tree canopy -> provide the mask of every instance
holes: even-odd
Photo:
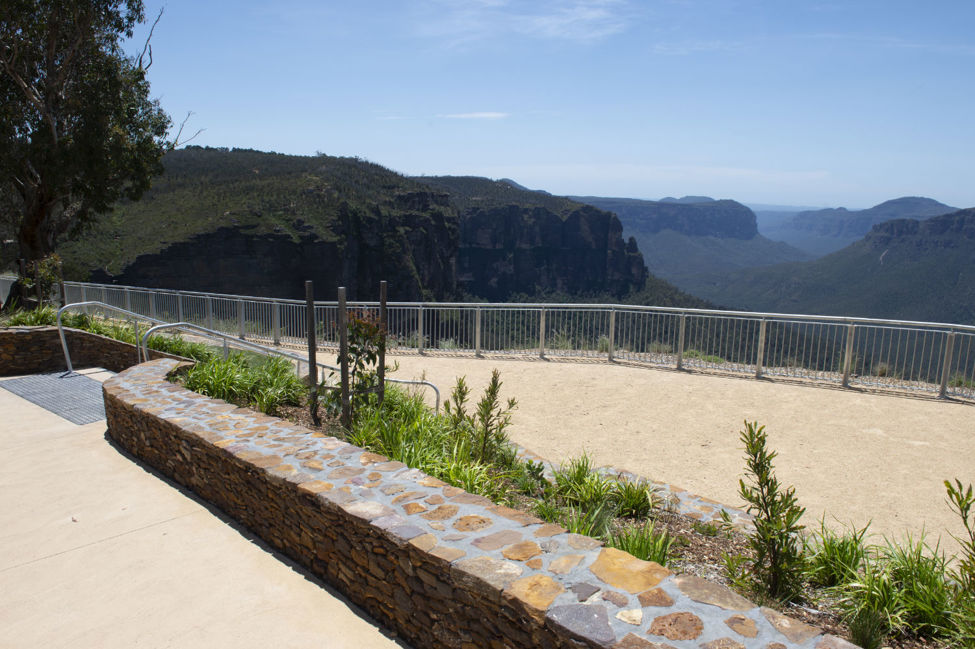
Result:
[[[38,260],[52,253],[63,236],[71,236],[121,198],[137,199],[149,186],[152,176],[160,172],[170,120],[157,101],[150,99],[146,71],[151,62],[151,49],[136,58],[125,55],[120,41],[132,37],[134,27],[145,19],[142,0],[4,0],[0,5],[0,218],[15,236],[22,259]]]

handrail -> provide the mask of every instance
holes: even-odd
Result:
[[[235,345],[263,353],[267,355],[275,355],[299,362],[308,362],[302,356],[278,349],[240,339],[235,336],[226,333],[208,329],[192,323],[180,322],[158,324],[145,332],[142,337],[141,347],[144,357],[148,359],[148,340],[151,335],[159,331],[172,328],[185,329],[213,337],[221,338],[225,341],[232,340]],[[416,385],[422,385],[430,387],[435,392],[435,413],[439,412],[440,392],[436,385],[428,381],[386,378],[387,382]],[[316,361],[316,366],[333,371],[340,371],[340,368]]]
[[[60,339],[66,362],[68,373],[73,373],[73,368],[63,329],[62,320],[62,313],[69,309],[81,307],[95,306],[138,319],[152,322],[161,323],[162,321],[98,301],[87,301],[68,304],[61,307],[57,313],[57,323]],[[137,345],[137,354],[140,361],[142,357]]]
[[[693,308],[656,306],[610,303],[513,303],[467,302],[395,302],[389,301],[387,307],[426,308],[432,309],[445,308],[481,308],[505,310],[524,309],[547,310],[560,309],[593,310],[642,311],[695,315],[709,315],[768,319],[899,326],[945,329],[975,333],[975,325],[905,320],[825,315]],[[167,295],[179,295],[284,304],[305,305],[303,300],[189,291],[79,282],[64,282],[69,286],[82,286],[113,290],[126,289],[151,292]],[[360,307],[379,307],[379,301],[347,301],[349,309]],[[337,307],[337,301],[315,301],[315,307]]]

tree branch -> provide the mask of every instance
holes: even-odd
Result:
[[[163,6],[159,11],[157,16],[152,24],[148,35],[146,39],[142,53],[139,56],[137,62],[138,67],[143,70],[148,70],[151,66],[153,61],[152,56],[151,43],[151,39],[154,33],[155,28],[162,18],[165,9]],[[148,64],[143,65],[143,60],[148,52]]]
[[[180,138],[187,122],[193,114],[193,111],[188,111],[187,115],[181,123],[174,139],[170,146],[172,150],[191,141],[207,129],[198,129],[194,135],[187,139],[180,142]]]

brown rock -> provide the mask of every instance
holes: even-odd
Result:
[[[441,505],[435,509],[422,515],[422,517],[428,520],[435,520],[442,521],[451,518],[457,514],[459,510],[459,507],[455,505]]]
[[[629,602],[629,598],[622,594],[615,591],[604,591],[602,595],[602,600],[608,601],[621,608],[626,606]]]
[[[451,562],[466,555],[466,552],[457,548],[446,546],[441,546],[439,545],[430,550],[430,554],[446,561]]]
[[[692,613],[684,612],[678,612],[655,618],[651,625],[649,632],[656,635],[661,635],[671,640],[691,640],[696,638],[703,632],[703,623],[701,619]]]
[[[494,503],[489,499],[483,496],[482,496],[465,492],[450,499],[454,502],[462,504],[472,504],[486,506],[490,506]]]
[[[718,606],[727,610],[746,611],[756,607],[753,603],[725,587],[693,575],[679,575],[674,578],[673,583],[686,595],[694,601]]]
[[[543,566],[543,561],[539,558],[535,558],[529,560],[525,562],[526,566],[534,570],[541,570]]]
[[[357,476],[365,472],[364,468],[344,466],[336,469],[329,474],[329,478],[335,480]]]
[[[493,524],[493,520],[484,516],[474,515],[460,517],[453,525],[454,529],[463,532],[471,532],[486,528]]]
[[[431,533],[427,533],[413,538],[409,540],[409,543],[415,547],[423,551],[428,552],[436,546],[438,538]]]
[[[578,554],[573,554],[569,555],[565,555],[552,560],[549,565],[549,571],[556,574],[565,574],[569,572],[579,564],[584,557],[584,555]]]
[[[614,548],[604,548],[589,569],[593,574],[605,583],[633,594],[644,591],[657,585],[666,577],[670,575],[670,571],[654,562],[640,560],[627,553]]]
[[[388,485],[382,488],[381,492],[386,495],[391,495],[403,492],[405,488],[405,486],[401,484],[391,484],[393,485]]]
[[[383,477],[382,473],[374,471],[368,474],[367,477],[370,481],[375,481],[379,480]]]
[[[430,528],[439,531],[445,531],[445,527],[442,522],[436,521],[432,521],[428,523]]]
[[[529,613],[537,619],[541,619],[544,615],[545,610],[549,607],[558,595],[564,592],[564,588],[549,576],[541,574],[536,574],[516,580],[505,589],[505,598],[521,601]]]
[[[598,548],[604,544],[600,541],[586,536],[575,534],[568,534],[567,541],[570,547],[580,550],[588,550]]]
[[[542,553],[541,548],[535,543],[531,541],[524,541],[510,546],[504,549],[502,553],[504,557],[512,560],[525,561]]]
[[[368,451],[361,454],[359,460],[361,465],[365,466],[373,464],[378,464],[387,462],[389,459],[384,456]]]
[[[765,645],[765,649],[789,649],[784,644],[776,642],[771,642]]]
[[[319,460],[308,460],[303,462],[302,461],[302,466],[309,469],[318,471],[320,470],[324,470],[324,464]]]
[[[373,469],[377,471],[384,472],[389,472],[401,469],[407,467],[404,463],[397,461],[393,461],[387,462],[381,464],[373,465]]]
[[[542,525],[534,531],[534,537],[550,537],[565,532],[565,529],[560,526],[555,524],[548,523]]]
[[[488,507],[489,511],[497,515],[519,523],[522,525],[527,525],[541,523],[541,520],[525,512],[504,506],[496,505],[489,502],[483,504]],[[456,503],[461,501],[457,498],[455,498]]]
[[[472,544],[481,549],[488,551],[492,551],[522,541],[522,536],[519,532],[512,530],[504,530],[475,539]]]
[[[459,488],[454,486],[448,485],[443,488],[442,491],[443,495],[448,498],[451,498],[459,494],[465,492]]]
[[[331,490],[335,486],[331,483],[318,480],[313,480],[313,481],[301,483],[298,487],[300,489],[315,494]]]
[[[411,515],[422,512],[427,510],[427,507],[419,503],[412,502],[408,502],[402,506],[403,510],[409,515]]]
[[[632,633],[630,633],[613,645],[612,649],[677,649],[670,644],[652,642]]]
[[[432,505],[439,505],[443,504],[446,500],[442,496],[438,494],[434,494],[425,499],[425,502]]]
[[[417,482],[421,485],[428,487],[443,487],[448,485],[444,482],[435,478],[427,476]]]
[[[701,645],[701,649],[746,649],[745,645],[730,638],[725,637],[705,643]]]
[[[674,600],[662,589],[658,587],[639,593],[638,598],[642,606],[661,607],[669,607],[674,605]]]
[[[757,625],[753,620],[742,615],[735,615],[725,620],[725,624],[737,633],[745,637],[752,638],[757,637]]]
[[[410,492],[402,493],[392,499],[392,504],[398,504],[401,502],[415,500],[419,499],[426,495],[426,492],[416,491],[408,491]]]
[[[819,629],[790,618],[772,609],[762,606],[761,611],[774,628],[784,635],[793,643],[800,644],[821,633]]]

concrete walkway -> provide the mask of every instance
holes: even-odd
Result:
[[[105,420],[80,427],[0,388],[0,576],[0,647],[142,647],[217,648],[320,647],[401,648],[358,609],[207,507],[133,461],[105,439]],[[88,371],[101,381],[109,374]]]

